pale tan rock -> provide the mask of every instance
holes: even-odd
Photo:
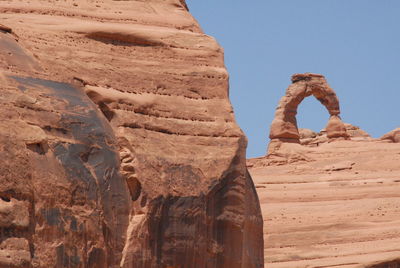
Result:
[[[213,38],[203,33],[197,23],[188,12],[185,2],[180,0],[116,1],[24,1],[0,1],[0,21],[17,35],[0,31],[0,159],[6,159],[0,168],[0,197],[27,205],[29,223],[18,228],[10,222],[19,215],[5,206],[3,211],[6,216],[1,239],[23,238],[28,241],[31,257],[29,265],[36,267],[83,267],[96,268],[131,267],[139,268],[178,267],[263,268],[263,252],[262,219],[257,194],[245,164],[246,138],[236,123],[228,96],[228,74],[224,65],[223,51]],[[17,261],[13,254],[10,261]]]
[[[303,159],[297,162],[281,161],[279,165],[273,162],[272,156],[248,160],[252,166],[249,170],[254,180],[261,204],[264,222],[265,267],[271,268],[312,267],[381,268],[398,267],[400,235],[398,226],[400,217],[399,203],[400,199],[400,165],[400,143],[387,143],[373,139],[357,140],[333,140],[314,146],[303,146],[291,143],[282,143],[280,149],[275,154],[280,154],[282,159],[288,159],[302,155]]]
[[[28,239],[20,238],[9,238],[1,242],[0,247],[0,267],[31,267],[31,256]]]
[[[300,127],[299,132],[300,139],[306,139],[318,137],[316,136],[319,134],[309,129],[301,128]]]
[[[313,147],[318,146],[326,142],[330,142],[336,138],[333,137],[328,138],[326,129],[322,129],[319,133],[316,133],[311,130],[307,129],[299,129],[300,137],[300,144]],[[374,140],[368,133],[356,126],[346,123],[344,124],[348,138],[354,141],[359,141]],[[343,125],[340,123],[336,125],[339,129],[339,133],[342,133],[343,129]],[[335,125],[333,123],[331,135],[336,132],[334,129]],[[335,139],[342,139],[344,137],[339,137]]]
[[[350,138],[354,139],[355,138],[365,138],[367,139],[372,137],[365,131],[360,128],[360,127],[352,125],[352,124],[345,123],[346,131]]]
[[[393,130],[388,133],[384,135],[379,139],[384,140],[390,141],[396,143],[400,143],[400,128],[396,128],[398,129]]]
[[[308,73],[303,74],[296,74],[292,76],[292,85],[289,86],[284,97],[280,101],[276,109],[275,116],[270,128],[270,136],[271,142],[275,144],[277,141],[284,142],[300,143],[300,136],[296,121],[297,107],[305,98],[312,95],[318,99],[327,109],[330,115],[326,130],[327,132],[328,138],[347,138],[348,136],[344,125],[339,116],[340,111],[338,98],[333,90],[328,84],[323,75]],[[269,152],[272,152],[274,147],[269,146]]]
[[[3,194],[0,198],[0,228],[25,228],[29,227],[29,203],[25,201],[20,201],[9,197]]]
[[[348,170],[352,169],[355,162],[351,161],[345,161],[343,162],[339,162],[334,164],[328,165],[323,168],[326,171],[337,171]]]

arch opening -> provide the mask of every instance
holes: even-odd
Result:
[[[299,104],[296,117],[298,128],[300,135],[300,139],[302,139],[302,131],[310,131],[318,133],[325,129],[325,128],[330,116],[328,112],[324,106],[314,97],[310,96],[310,97],[304,99],[302,103]]]

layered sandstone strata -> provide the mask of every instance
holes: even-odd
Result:
[[[351,138],[353,140],[338,140],[322,143],[317,146],[308,146],[284,142],[274,157],[249,160],[249,165],[254,166],[249,170],[254,180],[260,199],[264,219],[265,267],[272,268],[340,267],[347,268],[383,268],[400,267],[400,233],[399,229],[400,219],[400,165],[400,144],[366,138],[362,139]]]
[[[0,169],[0,267],[144,267],[263,267],[262,220],[257,195],[245,164],[246,139],[236,123],[228,97],[228,76],[223,61],[223,51],[214,39],[204,34],[189,13],[183,0],[120,1],[2,1],[0,5],[0,57],[0,120],[0,158],[2,162]]]
[[[337,138],[347,138],[348,136],[345,126],[340,118],[340,110],[339,101],[333,89],[328,84],[324,76],[318,74],[307,73],[303,74],[294,74],[292,77],[292,83],[287,89],[285,95],[281,99],[276,109],[275,116],[270,128],[270,134],[269,136],[271,140],[269,147],[269,151],[271,152],[283,142],[300,143],[300,137],[296,117],[298,105],[307,97],[312,95],[316,98],[325,106],[329,113],[330,117],[326,127],[326,131],[328,138],[332,139]]]

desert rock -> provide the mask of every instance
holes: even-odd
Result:
[[[323,143],[332,141],[332,138],[328,138],[326,129],[322,129],[319,133],[309,129],[299,128],[300,142],[301,145],[314,146],[318,146]],[[354,141],[359,141],[374,140],[367,132],[363,130],[359,127],[348,123],[344,123],[344,125],[348,138]],[[342,129],[342,123],[341,125],[340,129]]]
[[[400,234],[398,226],[400,215],[399,205],[400,199],[400,182],[399,178],[400,144],[371,139],[354,139],[350,140],[337,140],[321,143],[317,146],[284,143],[273,155],[249,160],[250,172],[254,180],[260,199],[264,219],[265,267],[272,268],[340,267],[353,268],[367,267],[378,268],[399,267],[400,244]]]
[[[300,128],[299,131],[299,138],[302,139],[308,139],[317,137],[318,133],[315,132],[310,129],[302,128]]]
[[[371,139],[371,136],[365,131],[359,127],[348,123],[343,124],[345,125],[346,131],[348,135],[352,140],[363,139]]]
[[[228,96],[228,74],[224,66],[222,49],[213,38],[204,34],[182,0],[116,1],[4,1],[0,3],[0,20],[3,25],[0,32],[0,118],[2,122],[0,129],[0,193],[1,235],[0,264],[15,267],[133,267],[137,268],[166,267],[263,267],[263,252],[262,219],[257,194],[245,164],[246,138],[236,123]]]
[[[270,128],[270,135],[271,142],[269,148],[270,152],[282,142],[300,143],[300,135],[298,130],[296,117],[298,105],[307,97],[312,95],[318,99],[327,109],[330,115],[330,117],[326,129],[328,138],[347,138],[348,136],[344,125],[339,116],[340,112],[339,101],[333,89],[328,84],[324,76],[318,74],[307,73],[303,74],[296,74],[292,76],[292,83],[288,88],[285,95],[280,101],[276,109],[275,116]]]
[[[384,140],[390,141],[396,143],[400,143],[400,128],[396,128],[398,129],[393,130],[388,133],[384,135],[379,139]]]

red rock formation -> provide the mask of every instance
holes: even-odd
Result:
[[[271,268],[308,267],[385,268],[400,267],[399,255],[400,234],[398,226],[400,215],[399,205],[400,201],[400,165],[400,143],[383,142],[375,139],[335,140],[323,143],[318,146],[306,146],[294,143],[283,143],[274,156],[249,160],[250,172],[255,183],[260,200],[264,218],[265,260],[265,267]]]
[[[379,139],[384,140],[396,143],[400,143],[400,128],[397,128],[384,135]]]
[[[326,129],[321,130],[319,133],[317,133],[309,129],[304,129],[300,128],[299,130],[300,138],[300,145],[317,146],[326,142],[330,142],[331,140],[332,139],[328,138]],[[366,132],[358,127],[347,123],[344,123],[348,137],[348,139],[355,140],[363,141],[366,140],[372,140],[371,136]]]
[[[9,1],[0,3],[0,20],[4,26],[0,30],[0,158],[2,162],[0,169],[0,267],[136,267],[263,267],[262,218],[256,192],[245,165],[246,139],[234,120],[232,108],[228,99],[228,75],[224,66],[222,50],[214,39],[204,34],[188,12],[184,1],[174,0],[76,2],[68,1]]]
[[[344,125],[339,116],[340,111],[338,98],[333,90],[328,84],[324,76],[318,74],[307,73],[303,74],[296,74],[292,76],[292,83],[288,88],[285,95],[280,101],[275,113],[275,117],[271,125],[270,131],[270,135],[271,142],[269,147],[270,151],[276,146],[282,142],[287,142],[300,143],[300,135],[298,130],[296,117],[298,105],[307,97],[312,95],[318,99],[327,109],[330,115],[330,118],[326,127],[326,130],[328,138],[347,138],[348,136]]]

